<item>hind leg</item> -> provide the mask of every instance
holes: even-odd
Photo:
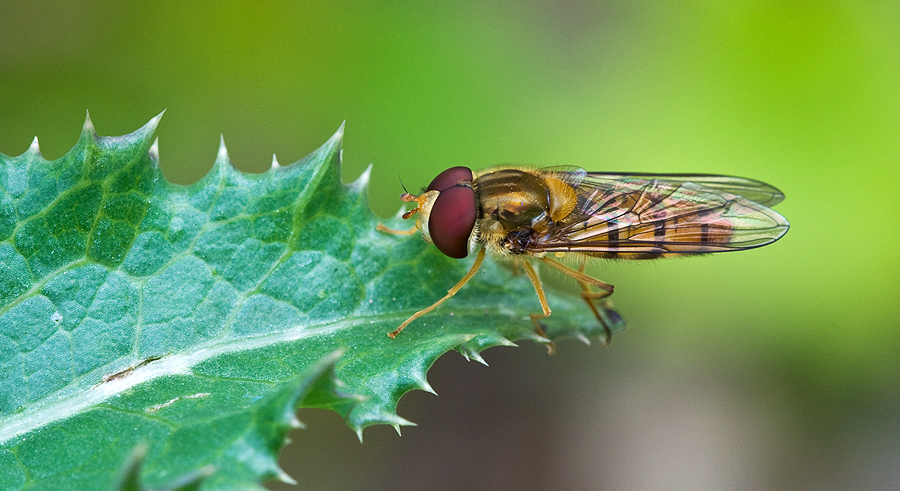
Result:
[[[609,296],[613,293],[614,289],[613,285],[608,284],[590,276],[584,273],[586,262],[582,263],[578,270],[570,268],[546,256],[540,259],[550,266],[560,271],[576,280],[582,288],[581,297],[588,305],[591,310],[606,332],[604,343],[608,345],[611,340],[612,332],[611,328],[606,320],[599,311],[595,301]],[[591,288],[592,286],[600,289],[600,291],[596,291]]]
[[[596,291],[592,290],[587,282],[578,280],[582,290],[581,297],[588,305],[597,319],[603,327],[606,333],[604,340],[604,345],[609,345],[611,341],[612,331],[607,322],[601,314],[595,302],[611,295],[613,292],[604,290],[600,291]],[[578,271],[583,273],[586,263],[582,263]]]

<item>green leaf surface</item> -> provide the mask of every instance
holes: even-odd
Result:
[[[525,339],[540,341],[527,314],[540,309],[529,281],[490,261],[460,293],[434,312],[413,323],[394,341],[385,335],[414,312],[436,301],[465,274],[472,261],[448,259],[419,238],[379,233],[365,197],[368,171],[348,186],[340,182],[341,128],[326,144],[299,162],[252,176],[233,169],[223,143],[212,171],[190,187],[171,184],[162,177],[152,136],[161,115],[136,132],[122,137],[97,137],[89,119],[76,146],[56,162],[44,160],[36,143],[22,156],[0,158],[0,489],[135,489],[136,483],[152,488],[253,489],[268,479],[287,479],[274,462],[298,407],[328,408],[340,413],[357,433],[373,424],[410,424],[395,412],[400,396],[413,389],[431,390],[425,374],[438,357],[452,349],[480,362],[482,349]],[[546,320],[547,337],[602,337],[604,330],[581,301],[547,292],[554,314]],[[623,324],[615,311],[604,311],[619,330]],[[396,217],[385,224],[398,228],[410,226]],[[143,448],[142,458],[130,457]]]

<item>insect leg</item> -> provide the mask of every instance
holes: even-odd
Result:
[[[392,234],[397,235],[413,235],[417,230],[416,226],[414,226],[408,230],[402,230],[392,229],[387,227],[380,223],[375,227],[378,231]]]
[[[613,294],[614,286],[601,281],[585,274],[581,271],[575,270],[564,265],[546,256],[541,258],[541,261],[571,277],[580,282],[588,283],[608,292],[608,294]]]
[[[581,297],[588,305],[606,332],[606,336],[604,342],[606,345],[610,342],[612,333],[611,328],[600,313],[594,301],[607,297],[613,293],[614,286],[603,282],[583,273],[586,263],[582,263],[577,271],[547,257],[542,257],[542,261],[578,281],[582,289]],[[590,286],[596,286],[603,291],[592,291]]]
[[[536,321],[547,317],[552,313],[548,303],[540,280],[534,268],[526,261],[521,261],[520,264],[530,279],[535,289],[540,301],[543,313],[541,314],[531,314],[532,320]]]
[[[594,300],[599,300],[608,296],[613,292],[607,291],[602,291],[596,292],[591,290],[589,283],[582,281],[578,281],[582,289],[581,297],[588,305],[606,332],[606,335],[603,341],[606,346],[611,342],[612,332],[610,327],[601,315],[597,307],[594,302]],[[577,272],[583,273],[586,263],[582,263]]]
[[[525,260],[517,262],[523,269],[531,281],[540,301],[542,309],[542,314],[531,313],[530,316],[534,325],[536,333],[542,337],[546,338],[546,334],[540,322],[540,320],[550,316],[551,312],[542,284],[537,273],[530,263]],[[547,343],[548,354],[552,354],[556,351],[552,341]]]
[[[480,267],[485,256],[485,249],[483,248],[479,251],[474,263],[467,274],[452,288],[448,292],[448,294],[430,306],[417,312],[405,321],[395,330],[387,334],[389,338],[393,339],[409,324],[416,319],[432,311],[445,301],[453,296],[476,274]]]

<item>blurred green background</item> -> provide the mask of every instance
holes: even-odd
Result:
[[[478,168],[503,162],[581,166],[591,170],[724,173],[757,178],[781,187],[788,199],[777,208],[793,223],[789,234],[772,246],[742,253],[649,263],[599,262],[592,273],[617,286],[614,300],[631,327],[607,348],[562,342],[552,358],[539,345],[487,351],[490,369],[449,354],[437,363],[429,378],[441,397],[416,392],[403,398],[399,414],[420,424],[398,437],[390,427],[368,428],[363,445],[333,412],[302,411],[308,430],[295,433],[280,461],[306,489],[817,489],[896,489],[900,487],[900,225],[894,201],[900,174],[900,3],[852,1],[520,2],[50,2],[6,0],[0,7],[0,153],[19,155],[37,134],[44,156],[57,159],[77,141],[87,108],[100,135],[128,134],[166,108],[158,133],[163,173],[175,182],[190,183],[211,168],[222,133],[233,161],[241,169],[259,173],[269,167],[274,152],[283,165],[298,160],[324,142],[346,120],[344,179],[349,182],[374,162],[370,197],[375,213],[389,217],[399,208],[400,176],[410,189],[425,185],[440,170],[457,164]]]

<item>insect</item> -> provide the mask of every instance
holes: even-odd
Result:
[[[607,341],[612,332],[593,303],[611,294],[614,287],[583,273],[587,258],[603,258],[640,260],[750,249],[767,245],[781,238],[789,229],[789,221],[770,208],[784,199],[784,194],[771,185],[751,179],[718,175],[684,174],[597,173],[574,167],[527,168],[506,166],[474,172],[466,167],[454,167],[441,172],[418,197],[407,192],[400,199],[417,205],[402,216],[405,220],[418,213],[415,229],[400,232],[379,226],[379,230],[401,234],[422,233],[423,238],[449,257],[462,258],[476,252],[475,261],[468,273],[441,299],[411,316],[387,336],[394,338],[411,322],[435,309],[458,292],[478,271],[486,254],[524,269],[538,296],[542,312],[531,314],[537,333],[544,335],[540,320],[552,314],[533,262],[541,262],[577,280],[582,288],[582,296],[606,330]],[[576,270],[557,261],[564,257],[573,257],[581,263]]]

